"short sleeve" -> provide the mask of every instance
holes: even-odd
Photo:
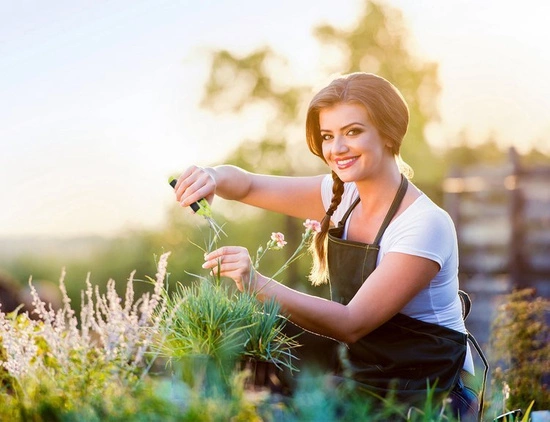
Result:
[[[321,192],[322,200],[325,211],[327,210],[330,204],[332,195],[332,186],[333,182],[331,177],[330,174],[325,175],[325,176],[322,181],[321,188]]]
[[[423,257],[435,261],[442,267],[447,260],[449,260],[457,247],[456,233],[453,222],[445,211],[435,206],[415,212],[413,209],[408,209],[408,216],[403,214],[398,217],[403,217],[400,221],[396,221],[387,230],[382,241],[384,248],[384,253],[393,252],[398,252]]]

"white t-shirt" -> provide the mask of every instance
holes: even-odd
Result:
[[[462,306],[458,293],[458,249],[456,231],[452,220],[448,214],[429,199],[426,195],[422,194],[402,213],[393,219],[382,236],[377,265],[387,252],[398,252],[427,258],[438,263],[440,270],[430,284],[417,294],[399,313],[430,323],[441,325],[466,334],[466,330],[462,314]],[[359,194],[354,183],[345,183],[344,193],[340,204],[332,217],[332,222],[337,225]],[[329,206],[332,198],[332,178],[328,174],[322,182],[321,195],[326,210]],[[472,356],[469,347],[464,368],[468,371],[474,373]],[[350,218],[348,218],[343,237],[347,237],[347,228]]]

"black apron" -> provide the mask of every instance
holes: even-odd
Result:
[[[399,313],[389,320],[353,344],[348,344],[344,365],[355,381],[365,388],[383,396],[390,390],[399,398],[410,400],[416,396],[425,398],[428,382],[431,389],[435,386],[435,392],[449,392],[457,382],[466,357],[467,343],[467,335],[440,325],[424,322]],[[342,239],[346,221],[360,198],[355,201],[339,223],[338,227],[330,229],[328,235],[328,262],[332,299],[346,305],[353,297],[367,278],[375,270],[382,235],[393,218],[407,190],[408,180],[402,176],[402,181],[396,196],[373,243],[367,244]]]

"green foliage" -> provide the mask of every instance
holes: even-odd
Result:
[[[107,283],[107,293],[101,294],[97,285],[93,288],[88,279],[87,290],[82,293],[82,313],[78,321],[67,296],[63,274],[60,280],[62,307],[56,312],[40,300],[35,289],[31,285],[31,294],[38,319],[30,319],[27,313],[6,315],[0,312],[0,420],[7,420],[103,420],[127,420],[130,415],[137,421],[142,415],[150,420],[159,419],[169,407],[158,405],[159,399],[151,394],[149,379],[141,383],[148,368],[144,359],[145,352],[150,344],[155,323],[152,313],[157,307],[162,308],[161,299],[158,294],[165,278],[167,253],[160,258],[153,292],[144,294],[138,301],[134,302],[133,282],[130,275],[124,302],[116,293],[113,282]],[[140,408],[146,402],[150,409]],[[137,408],[140,415],[134,414]]]
[[[276,119],[286,122],[296,119],[305,87],[281,85],[273,73],[270,64],[278,63],[284,65],[286,59],[279,57],[270,47],[263,47],[245,56],[240,57],[226,50],[220,50],[212,52],[212,61],[211,70],[205,89],[205,94],[202,101],[202,106],[218,112],[230,111],[236,113],[240,112],[253,103],[261,103],[272,106]]]
[[[434,397],[433,390],[428,390],[425,400],[421,402],[419,407],[411,407],[390,397],[383,399],[376,397],[370,393],[345,382],[335,384],[334,379],[329,374],[307,373],[300,376],[297,390],[285,410],[282,420],[297,421],[330,421],[334,420],[343,421],[402,421],[429,422],[456,421],[446,400]]]
[[[189,356],[208,356],[220,365],[224,365],[226,361],[233,361],[246,356],[292,368],[291,360],[292,356],[291,349],[297,345],[281,331],[287,320],[279,315],[279,306],[272,302],[260,303],[253,294],[233,291],[225,284],[217,283],[204,279],[188,287],[180,286],[177,291],[169,300],[168,310],[170,310],[161,326],[161,336],[164,340],[161,346],[162,353],[171,360],[177,360]]]
[[[498,146],[496,139],[490,137],[480,144],[475,145],[470,145],[468,141],[468,136],[465,132],[461,132],[456,144],[446,150],[444,154],[445,159],[451,167],[457,169],[474,165],[502,165],[506,164],[508,160],[508,156],[507,152]]]
[[[160,377],[142,376],[141,367],[125,366],[125,362],[107,362],[96,349],[81,355],[77,352],[70,353],[70,369],[57,358],[43,336],[36,336],[37,357],[43,364],[23,385],[4,368],[0,368],[0,420],[87,420],[133,421],[138,420],[224,421],[289,420],[451,420],[444,405],[428,394],[424,405],[409,411],[390,399],[379,405],[353,390],[335,389],[325,375],[302,374],[297,395],[284,403],[268,397],[252,399],[243,392],[244,374],[233,373],[235,366],[218,365],[228,357],[246,356],[289,365],[292,340],[281,338],[282,320],[275,302],[260,304],[249,294],[238,294],[224,284],[207,282],[190,283],[188,274],[204,260],[199,246],[209,225],[174,205],[168,212],[166,226],[158,232],[135,231],[111,240],[85,258],[27,255],[4,265],[9,272],[24,285],[31,274],[36,280],[57,280],[61,266],[66,267],[68,292],[73,302],[77,304],[88,270],[100,289],[106,286],[106,280],[126,280],[128,268],[135,269],[136,280],[145,278],[154,268],[152,257],[160,251],[171,251],[170,281],[165,287],[172,292],[171,283],[179,282],[175,296],[169,296],[172,325],[167,324],[160,333],[169,335],[164,351],[173,361],[173,374],[159,367]],[[314,32],[324,47],[336,46],[342,59],[334,62],[340,67],[321,70],[324,74],[364,71],[378,73],[399,87],[411,109],[411,124],[402,149],[402,156],[416,171],[415,181],[426,192],[443,177],[445,163],[497,162],[506,155],[492,141],[473,147],[464,142],[438,160],[430,150],[425,139],[425,127],[437,120],[438,70],[436,63],[424,61],[412,55],[405,26],[399,12],[380,2],[365,1],[365,8],[353,27],[343,30],[327,25],[320,25]],[[312,174],[327,171],[321,162],[307,151],[303,137],[304,108],[311,96],[311,87],[289,84],[284,72],[285,61],[267,46],[240,57],[229,51],[215,51],[203,103],[210,110],[244,115],[252,107],[262,107],[266,116],[266,132],[256,140],[245,140],[226,160],[251,171],[290,175]],[[548,311],[548,302],[517,293],[501,311],[494,325],[494,390],[498,392],[508,384],[511,396],[503,407],[526,407],[534,399],[536,408],[550,408],[547,386],[543,384],[542,375],[548,376],[548,327],[541,322],[540,314]],[[225,204],[213,211],[220,212],[231,222],[225,228],[232,243],[254,248],[274,230],[288,233],[289,253],[266,256],[262,264],[266,274],[275,274],[299,244],[300,222],[270,213],[247,214],[245,206]],[[307,285],[310,260],[303,258],[281,276],[284,284],[321,294]],[[548,157],[533,150],[526,161],[548,163]],[[135,285],[138,296],[150,287],[146,282]],[[0,360],[7,360],[5,347],[0,347]],[[207,377],[212,388],[202,389]],[[218,361],[213,368],[211,355]]]
[[[53,383],[48,373],[38,372],[35,379],[29,380],[24,391],[17,389],[13,392],[0,391],[0,420],[13,421],[153,421],[176,421],[183,412],[173,404],[156,394],[156,381],[149,379],[142,383],[131,385],[100,377],[93,376],[85,381],[94,381],[90,388],[83,388],[82,384],[68,384],[63,389]]]
[[[296,339],[290,338],[284,334],[283,328],[287,320],[280,315],[280,307],[275,301],[271,300],[261,304],[260,309],[256,309],[248,315],[249,323],[249,327],[247,331],[247,337],[244,345],[245,349],[244,355],[260,361],[272,362],[278,366],[285,366],[291,369],[294,368],[292,361],[292,349],[299,345]],[[244,294],[243,299],[246,303],[248,294]]]
[[[400,89],[408,103],[411,115],[409,131],[403,143],[402,156],[416,171],[416,179],[421,186],[443,176],[443,166],[432,153],[425,139],[425,128],[438,119],[437,100],[440,89],[438,81],[438,68],[436,63],[424,61],[412,53],[408,40],[408,34],[400,12],[380,2],[366,1],[364,11],[351,29],[342,30],[328,25],[317,26],[314,32],[324,47],[335,46],[342,57],[335,61],[339,65],[318,72],[328,75],[361,71],[376,73],[388,79]],[[304,122],[303,109],[310,100],[312,88],[289,83],[281,78],[281,63],[287,63],[267,46],[240,57],[226,50],[213,51],[212,56],[212,66],[201,105],[216,112],[243,113],[246,108],[268,104],[272,113],[266,113],[266,135],[256,142],[244,142],[229,158],[229,162],[254,170],[260,170],[275,174],[294,174],[302,172],[310,156],[306,149],[298,150],[301,156],[299,161],[295,160],[297,148],[293,147],[291,154],[283,149],[292,135],[290,128],[295,128],[295,133],[303,133]],[[271,149],[270,144],[281,151],[278,157],[261,154]],[[252,156],[255,162],[249,161]]]
[[[191,357],[205,357],[207,362],[212,359],[222,370],[228,365],[233,366],[235,361],[247,358],[273,363],[278,367],[286,367],[292,371],[292,349],[299,344],[293,339],[287,336],[283,330],[287,320],[280,313],[280,306],[274,301],[259,302],[255,293],[248,291],[240,292],[221,281],[219,276],[201,277],[189,287],[179,285],[175,293],[164,292],[169,312],[162,316],[159,350],[171,361]],[[269,250],[280,250],[286,243],[283,233],[272,233],[271,239],[262,247],[258,248],[251,271],[257,270],[261,261]],[[287,269],[294,260],[298,259],[311,239],[314,229],[308,226],[302,236],[302,240],[292,255],[275,273],[274,278]],[[222,379],[227,379],[227,375],[222,372]]]
[[[222,386],[230,387],[221,396],[216,393],[220,388],[210,388],[207,394],[186,394],[184,403],[178,400],[178,392],[190,390],[176,382],[167,382],[166,374],[159,378],[150,375],[149,368],[143,358],[153,336],[159,333],[158,320],[167,310],[161,293],[166,274],[167,254],[163,254],[159,259],[153,292],[144,293],[135,303],[131,275],[128,282],[124,301],[116,294],[113,282],[108,282],[106,294],[100,294],[99,288],[88,283],[83,296],[81,319],[77,321],[61,278],[60,285],[64,307],[56,312],[48,310],[33,291],[33,300],[38,312],[39,320],[32,320],[25,314],[6,315],[0,312],[0,420],[22,421],[184,421],[258,420],[255,408],[242,394],[243,377],[233,377]]]
[[[492,325],[491,344],[491,357],[493,361],[492,386],[495,396],[499,395],[502,402],[503,411],[517,408],[526,409],[531,401],[535,402],[534,409],[550,409],[550,392],[548,381],[550,374],[550,330],[547,321],[550,310],[550,301],[541,297],[536,297],[532,289],[524,289],[515,291],[505,297],[505,302],[499,307]]]

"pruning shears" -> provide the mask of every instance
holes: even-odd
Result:
[[[208,219],[212,217],[211,209],[206,199],[204,198],[200,200],[191,204],[190,206],[194,212]],[[175,178],[171,177],[169,179],[169,184],[174,188],[175,188],[177,181]]]
[[[217,224],[212,217],[212,211],[210,206],[206,198],[203,198],[191,204],[190,206],[195,213],[205,218],[208,222],[210,226],[214,231],[217,236],[220,232],[227,236],[222,227]],[[175,188],[177,181],[174,177],[170,177],[168,181],[171,186]]]

